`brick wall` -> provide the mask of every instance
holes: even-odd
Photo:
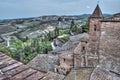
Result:
[[[90,18],[89,22],[90,20],[89,25],[89,33],[90,37],[89,42],[90,45],[89,46],[91,54],[98,54],[98,49],[99,43],[100,33],[101,21],[100,23],[101,18]]]
[[[120,58],[120,22],[102,22],[101,29],[100,45],[100,51],[99,51],[102,55],[107,56],[111,56],[116,58]]]

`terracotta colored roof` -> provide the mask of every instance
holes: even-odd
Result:
[[[91,17],[92,18],[103,18],[103,15],[101,10],[98,4],[97,5]]]
[[[0,80],[38,80],[43,78],[44,77],[44,73],[30,68],[27,66],[23,64],[22,63],[12,59],[13,58],[11,58],[0,52]]]

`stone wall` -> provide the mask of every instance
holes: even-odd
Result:
[[[89,80],[109,80],[107,79],[112,80],[120,80],[120,21],[102,21],[101,28],[100,46],[99,47],[100,58],[100,62],[94,70],[91,76],[91,79]]]
[[[103,55],[107,57],[107,56],[111,56],[116,58],[120,58],[120,22],[102,22],[101,29],[100,45],[100,51],[99,51],[101,55]]]
[[[93,54],[93,55],[98,53],[98,49],[99,43],[100,34],[101,22],[100,23],[101,18],[90,18],[89,27],[89,36],[90,34],[89,42],[90,46],[89,44],[91,54]]]

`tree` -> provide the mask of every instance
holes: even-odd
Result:
[[[25,64],[26,64],[31,60],[38,54],[47,54],[49,50],[50,52],[52,50],[51,46],[51,42],[47,40],[47,36],[45,35],[43,35],[42,39],[34,38],[36,39],[30,39],[24,42],[20,40],[16,40],[13,44],[13,48],[12,51],[8,48],[6,48],[0,47],[0,51],[5,53],[15,59],[24,63]]]
[[[9,47],[6,47],[0,46],[0,52],[2,52],[11,57],[13,56],[13,54]]]
[[[87,21],[85,25],[81,26],[82,28],[82,33],[86,32],[87,34],[89,31],[89,22]]]
[[[82,33],[82,27],[78,27],[77,30],[77,34]]]
[[[78,27],[74,22],[73,19],[71,22],[70,31],[77,33],[81,32],[79,30],[81,29],[79,28]]]
[[[14,45],[13,56],[12,57],[19,61],[23,62],[24,52],[24,45],[22,41],[21,40],[17,40],[12,44],[14,44],[13,47]]]
[[[48,40],[52,40],[51,39],[50,31],[47,35],[48,39]]]
[[[31,43],[32,51],[35,52],[39,53],[39,48],[40,48],[39,44],[39,40],[37,39],[33,39],[33,42]]]
[[[59,17],[58,20],[60,22],[63,20],[62,17]]]
[[[59,28],[57,26],[55,29],[55,37],[59,36]]]
[[[70,29],[72,32],[72,29],[75,25],[74,20],[71,21]]]

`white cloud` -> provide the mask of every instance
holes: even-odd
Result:
[[[86,8],[90,9],[90,6],[86,6]]]

